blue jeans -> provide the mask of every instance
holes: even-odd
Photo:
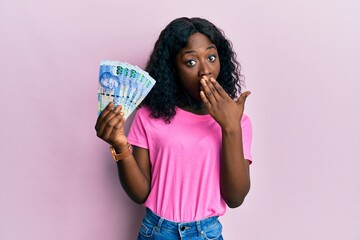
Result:
[[[222,226],[218,219],[218,216],[210,217],[199,221],[189,222],[173,222],[165,219],[153,213],[150,209],[146,209],[146,214],[142,222],[139,234],[137,240],[176,240],[174,239],[182,240],[223,240],[222,233]]]

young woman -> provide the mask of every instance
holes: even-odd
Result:
[[[121,183],[124,189],[131,199],[146,206],[146,215],[142,223],[138,239],[222,239],[222,227],[217,218],[226,212],[226,206],[233,208],[241,205],[250,188],[249,165],[252,161],[251,152],[252,129],[249,117],[243,114],[245,101],[250,92],[241,93],[241,79],[240,68],[230,42],[218,28],[206,19],[196,18],[178,18],[169,23],[161,33],[147,64],[146,70],[157,82],[136,113],[128,135],[123,134],[125,120],[120,106],[114,107],[111,102],[100,115],[95,126],[98,136],[111,145],[116,159]]]

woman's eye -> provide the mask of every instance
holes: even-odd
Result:
[[[214,62],[216,60],[216,56],[214,55],[210,55],[208,58],[210,62]]]
[[[196,63],[196,61],[194,60],[189,60],[185,63],[189,66],[194,66]]]

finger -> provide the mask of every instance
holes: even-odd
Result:
[[[112,130],[109,137],[113,137],[115,135],[119,134],[119,132],[123,132],[123,131],[125,124],[126,120],[125,118],[121,118],[121,119],[118,123],[114,125],[113,130],[113,132]]]
[[[122,111],[121,110],[120,114],[122,117],[120,121],[114,126],[115,131],[116,130],[124,128],[124,126],[126,119],[124,117],[124,112]]]
[[[109,140],[111,135],[112,137],[113,135],[118,133],[119,129],[121,129],[121,127],[119,128],[117,128],[118,124],[122,122],[124,119],[120,113],[120,111],[116,116],[109,121],[107,123],[105,126],[102,137],[104,138],[102,139]]]
[[[101,121],[98,126],[98,135],[103,135],[103,132],[109,121],[118,115],[120,115],[120,114],[122,107],[119,105],[113,109],[108,113],[107,114]]]
[[[227,97],[227,99],[231,99],[227,92],[223,89],[221,85],[214,79],[216,78],[210,78],[210,81],[214,87],[217,91],[220,96],[226,99]]]
[[[215,86],[216,82],[215,78],[211,78],[206,82],[211,92],[216,100],[218,100],[222,98],[222,97],[219,92],[217,88]]]
[[[211,108],[211,104],[205,94],[203,90],[201,92],[200,90],[200,95],[201,99],[205,106],[208,110]]]
[[[202,92],[203,92],[205,97],[210,104],[210,105],[214,105],[216,103],[216,99],[214,95],[214,93],[210,88],[209,84],[209,80],[205,78],[202,78],[200,81],[202,85]],[[216,91],[213,87],[212,88]]]
[[[240,103],[245,103],[246,100],[251,93],[250,91],[245,91],[247,92],[242,93],[239,98],[237,102]]]
[[[99,125],[102,121],[113,108],[114,104],[113,102],[110,102],[103,110],[98,117],[95,125],[95,128],[98,132],[99,126]]]

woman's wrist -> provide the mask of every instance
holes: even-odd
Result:
[[[232,126],[225,126],[220,129],[222,129],[222,133],[228,134],[237,133],[241,132],[242,130],[242,129],[240,125],[241,124],[236,124],[235,126],[235,124]]]
[[[118,145],[116,146],[112,145],[115,150],[117,154],[120,154],[125,152],[129,150],[130,145],[128,142],[124,145]]]
[[[112,146],[109,147],[111,153],[114,160],[117,162],[126,158],[132,155],[132,148],[130,144],[128,144],[125,150],[123,147],[119,147],[116,149]]]

